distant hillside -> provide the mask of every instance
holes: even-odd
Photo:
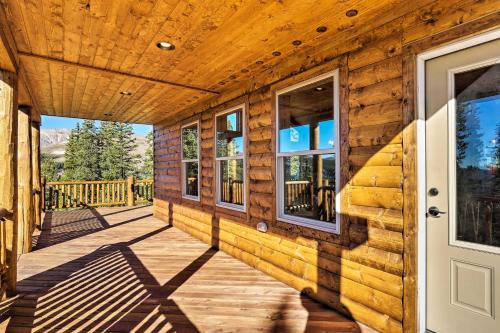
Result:
[[[55,128],[53,129],[41,129],[40,138],[41,136],[41,152],[46,153],[52,155],[56,158],[56,161],[63,162],[64,160],[64,155],[66,147],[71,130],[63,128]],[[135,152],[143,156],[146,150],[147,146],[145,137],[136,135],[135,137],[138,147]]]

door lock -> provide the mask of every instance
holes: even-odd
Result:
[[[427,217],[434,217],[434,218],[438,217],[442,214],[444,214],[447,212],[440,211],[437,207],[433,206],[429,208],[427,213]]]

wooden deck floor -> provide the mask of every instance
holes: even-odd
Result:
[[[193,237],[154,218],[150,207],[87,209],[46,215],[46,229],[36,236],[35,251],[21,257],[19,264],[19,296],[9,303],[3,303],[4,314],[1,318],[0,331],[15,332],[267,332],[364,332],[370,331],[303,296],[295,290],[219,251],[215,251]]]

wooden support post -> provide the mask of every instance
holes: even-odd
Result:
[[[34,216],[33,211],[33,197],[32,193],[33,189],[31,146],[31,111],[30,107],[20,106],[18,114],[18,233],[18,253],[27,253],[31,250],[31,246]]]
[[[135,205],[134,188],[134,180],[133,176],[129,176],[127,180],[127,205],[130,207]]]
[[[34,205],[33,209],[34,217],[34,226],[39,229],[41,228],[42,201],[41,197],[42,185],[41,179],[40,144],[40,123],[32,120],[31,125],[31,133],[32,143],[31,147],[32,151],[32,167],[33,187],[34,197],[33,195]]]
[[[2,222],[2,227],[5,232],[5,244],[1,246],[6,262],[7,268],[5,286],[8,294],[15,294],[16,290],[17,274],[17,239],[18,221],[17,217],[18,213],[17,208],[18,195],[17,184],[17,134],[18,128],[17,91],[17,76],[13,73],[0,70],[0,190],[0,208],[4,208],[8,213]]]

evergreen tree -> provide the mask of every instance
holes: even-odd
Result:
[[[146,137],[146,141],[147,147],[145,153],[145,159],[143,163],[142,168],[141,176],[145,179],[150,179],[154,177],[153,164],[154,166],[154,157],[153,136],[153,132],[149,132]]]
[[[478,107],[471,103],[465,103],[464,108],[464,112],[465,114],[467,131],[465,140],[466,144],[465,157],[466,155],[466,166],[472,166],[470,167],[480,168],[484,158],[484,144],[482,139],[483,135],[481,131],[481,125],[478,113]]]
[[[42,153],[41,156],[41,173],[44,178],[45,176],[45,178],[47,182],[54,181],[58,181],[60,177],[59,174],[58,166],[53,156],[49,154]]]
[[[129,176],[137,176],[139,172],[138,165],[139,159],[139,155],[133,153],[137,147],[131,124],[122,124],[114,122],[102,122],[100,134],[102,142],[102,150],[100,166],[103,180],[125,179]]]
[[[93,120],[84,120],[82,125],[73,130],[70,135],[67,148],[65,155],[65,173],[64,178],[67,180],[96,180],[100,179],[100,158],[101,148],[98,130]]]

